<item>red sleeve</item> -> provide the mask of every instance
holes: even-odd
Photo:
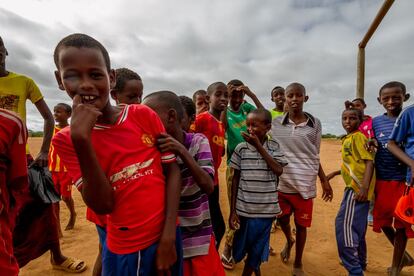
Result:
[[[70,128],[66,128],[56,133],[52,140],[52,143],[55,150],[59,156],[61,161],[66,168],[70,177],[71,177],[72,181],[79,191],[82,187],[82,175],[79,164],[78,159],[73,146],[70,136]]]

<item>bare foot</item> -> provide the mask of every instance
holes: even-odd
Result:
[[[295,242],[295,241],[293,238],[290,242],[286,242],[284,249],[282,250],[280,254],[282,262],[286,264],[287,263],[288,263],[290,256],[291,249],[293,246]]]
[[[76,214],[72,215],[74,216],[71,216],[69,221],[66,227],[65,226],[65,231],[70,230],[72,230],[74,227],[76,220]]]
[[[293,267],[292,274],[292,276],[304,276],[306,275],[302,267]]]

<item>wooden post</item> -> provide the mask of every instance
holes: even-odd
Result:
[[[394,0],[385,0],[382,6],[374,19],[365,35],[362,40],[359,44],[358,47],[357,74],[357,85],[356,98],[364,98],[364,87],[365,65],[365,48],[370,39],[394,2]]]

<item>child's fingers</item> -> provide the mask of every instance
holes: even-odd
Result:
[[[73,103],[72,105],[73,109],[77,107],[78,105],[82,103],[82,99],[80,95],[79,96],[78,94],[74,96],[73,99]]]

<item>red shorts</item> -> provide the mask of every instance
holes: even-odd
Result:
[[[382,227],[390,227],[394,226],[395,229],[401,228],[405,228],[404,223],[395,218],[394,213],[398,201],[403,194],[406,186],[404,181],[397,181],[377,180],[375,185],[375,199],[373,213],[373,231],[380,233]]]
[[[209,276],[213,275],[218,276],[225,276],[224,268],[223,267],[218,253],[215,247],[215,240],[212,234],[208,255],[197,256],[189,258],[185,258],[183,262],[183,276]]]
[[[72,189],[72,181],[67,172],[52,172],[52,179],[55,185],[56,190],[59,192],[62,197],[69,198],[73,195],[71,195]]]
[[[299,194],[290,194],[286,193],[278,192],[279,205],[282,211],[281,217],[288,215],[289,217],[293,212],[294,214],[295,223],[301,226],[306,227],[311,227],[312,216],[313,204],[313,199],[305,199]]]

